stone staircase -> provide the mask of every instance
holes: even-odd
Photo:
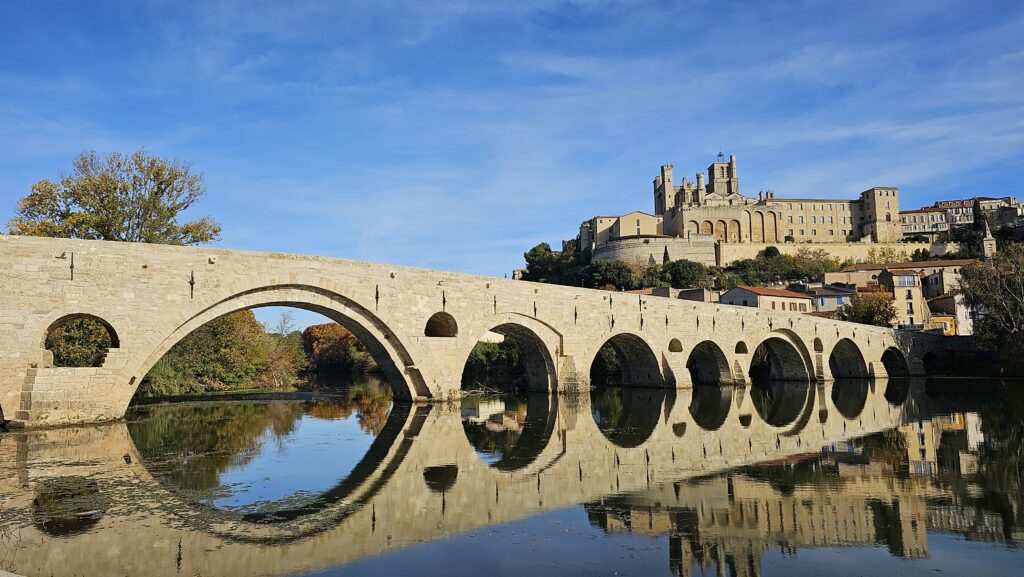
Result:
[[[67,423],[79,421],[89,416],[104,415],[100,420],[116,419],[119,415],[113,414],[114,399],[118,388],[127,384],[114,382],[128,359],[128,354],[114,347],[106,352],[98,367],[34,367],[27,369],[21,393],[20,407],[8,424],[14,427],[23,427],[42,420],[51,423]],[[110,391],[98,399],[93,391],[97,390]]]

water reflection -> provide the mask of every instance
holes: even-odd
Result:
[[[0,567],[25,575],[284,575],[347,566],[357,573],[420,573],[407,546],[446,537],[466,555],[445,562],[458,565],[486,554],[506,560],[530,558],[535,543],[509,538],[500,550],[475,551],[477,536],[519,519],[519,535],[540,530],[563,510],[583,511],[599,535],[561,530],[555,540],[563,551],[605,549],[628,533],[666,539],[666,547],[646,547],[635,555],[657,556],[666,574],[690,575],[704,570],[736,575],[759,575],[766,551],[842,545],[842,558],[856,565],[858,547],[882,546],[898,558],[923,560],[948,543],[933,538],[935,532],[1017,548],[1024,538],[1024,505],[1021,482],[1024,429],[1020,392],[1002,391],[994,404],[965,394],[951,396],[921,382],[828,384],[682,390],[611,388],[581,396],[479,396],[451,406],[392,403],[386,393],[359,388],[331,397],[140,407],[129,423],[0,435],[0,460],[11,465],[0,471]],[[794,574],[801,558],[786,557],[773,561]],[[373,557],[377,571],[351,563]],[[906,394],[902,403],[893,404],[892,389]],[[979,384],[947,385],[961,392]],[[958,558],[990,562],[967,553]]]
[[[153,477],[189,501],[251,518],[289,517],[291,511],[308,509],[319,501],[353,471],[385,427],[392,405],[391,390],[380,382],[370,382],[330,395],[312,395],[303,400],[254,402],[216,402],[150,405],[130,409],[127,425],[129,433],[146,468]]]
[[[470,395],[461,402],[461,415],[465,435],[482,460],[498,470],[511,471],[522,469],[533,462],[542,449],[546,447],[555,428],[555,399],[545,394],[528,393],[524,395]]]
[[[602,434],[616,446],[624,448],[635,448],[644,443],[652,434],[659,423],[662,408],[668,395],[665,388],[603,387],[594,390],[591,395],[592,416]]]

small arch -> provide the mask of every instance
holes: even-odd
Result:
[[[669,352],[676,353],[682,352],[682,344],[678,339],[674,338],[669,342],[668,348]]]
[[[824,353],[824,347],[822,342],[820,338],[815,338],[813,342],[814,353]]]
[[[867,365],[859,348],[851,339],[843,338],[833,348],[828,361],[830,370],[834,379],[847,378],[863,379],[868,377]]]
[[[457,323],[453,316],[446,312],[437,312],[430,317],[426,324],[424,332],[425,336],[430,337],[442,337],[447,338],[456,337],[458,333],[458,328]]]
[[[729,364],[724,352],[713,341],[702,341],[695,346],[691,352],[686,365],[691,377],[691,381],[695,384],[719,384],[732,382]]]
[[[446,493],[452,488],[457,480],[458,472],[458,466],[454,464],[434,466],[425,468],[423,472],[424,481],[430,490],[437,493]]]
[[[49,325],[43,336],[42,347],[52,352],[54,367],[98,367],[102,365],[109,350],[120,347],[119,336],[111,324],[98,316],[82,313],[75,313],[60,317]]]
[[[745,342],[741,341],[736,344],[734,351],[737,354],[748,354],[748,348]]]

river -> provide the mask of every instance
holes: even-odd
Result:
[[[133,406],[125,421],[96,426],[0,433],[0,568],[26,577],[98,575],[182,576],[379,575],[924,575],[1024,575],[1024,409],[1021,383],[960,380],[845,381],[832,384],[775,383],[744,388],[698,387],[691,391],[608,388],[577,396],[474,394],[459,403],[419,405],[394,402],[386,384],[370,379],[327,393]]]

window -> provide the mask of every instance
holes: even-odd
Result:
[[[834,229],[829,229],[829,234],[830,236],[834,236]]]
[[[794,236],[794,229],[789,229],[788,231],[788,235],[790,236]]]
[[[771,307],[774,311],[776,308],[776,303],[777,302],[773,301],[771,303]]]
[[[792,224],[794,221],[793,216],[790,215],[788,218],[788,223]]]
[[[816,229],[812,229],[811,233],[813,237],[814,236],[817,236],[817,232]]]
[[[804,223],[804,217],[802,216],[800,216],[798,220],[799,223],[802,224]]]
[[[827,204],[826,206],[826,210],[831,211],[833,210],[833,208],[831,204]]]
[[[792,210],[793,208],[793,204],[791,203],[787,203],[787,208],[788,210]]]
[[[821,306],[825,306],[827,301],[827,298],[823,297],[821,297],[819,301],[819,302]]]
[[[807,311],[807,307],[806,303],[800,303],[799,305],[799,309],[801,312],[805,312]]]
[[[914,280],[914,276],[910,275],[901,275],[897,277],[897,286],[905,287],[910,286],[916,286]]]
[[[912,302],[908,302],[907,305],[907,313],[909,314],[913,314],[914,312],[913,308],[913,304]]]
[[[805,229],[800,229],[800,235],[803,236],[805,235]]]
[[[906,299],[908,300],[912,300],[913,296],[913,294],[911,290],[907,290],[906,293]]]
[[[812,224],[816,224],[817,222],[817,218],[816,216],[812,216],[811,218],[811,222]]]
[[[789,310],[792,311],[796,311],[796,303],[789,303]]]
[[[745,298],[742,302],[742,306],[748,306],[748,300],[746,299]]]
[[[804,210],[804,206],[803,203],[799,203],[798,206],[799,210]]]
[[[832,216],[829,216],[828,218],[828,222],[829,224],[833,224],[834,222],[834,220]]]

